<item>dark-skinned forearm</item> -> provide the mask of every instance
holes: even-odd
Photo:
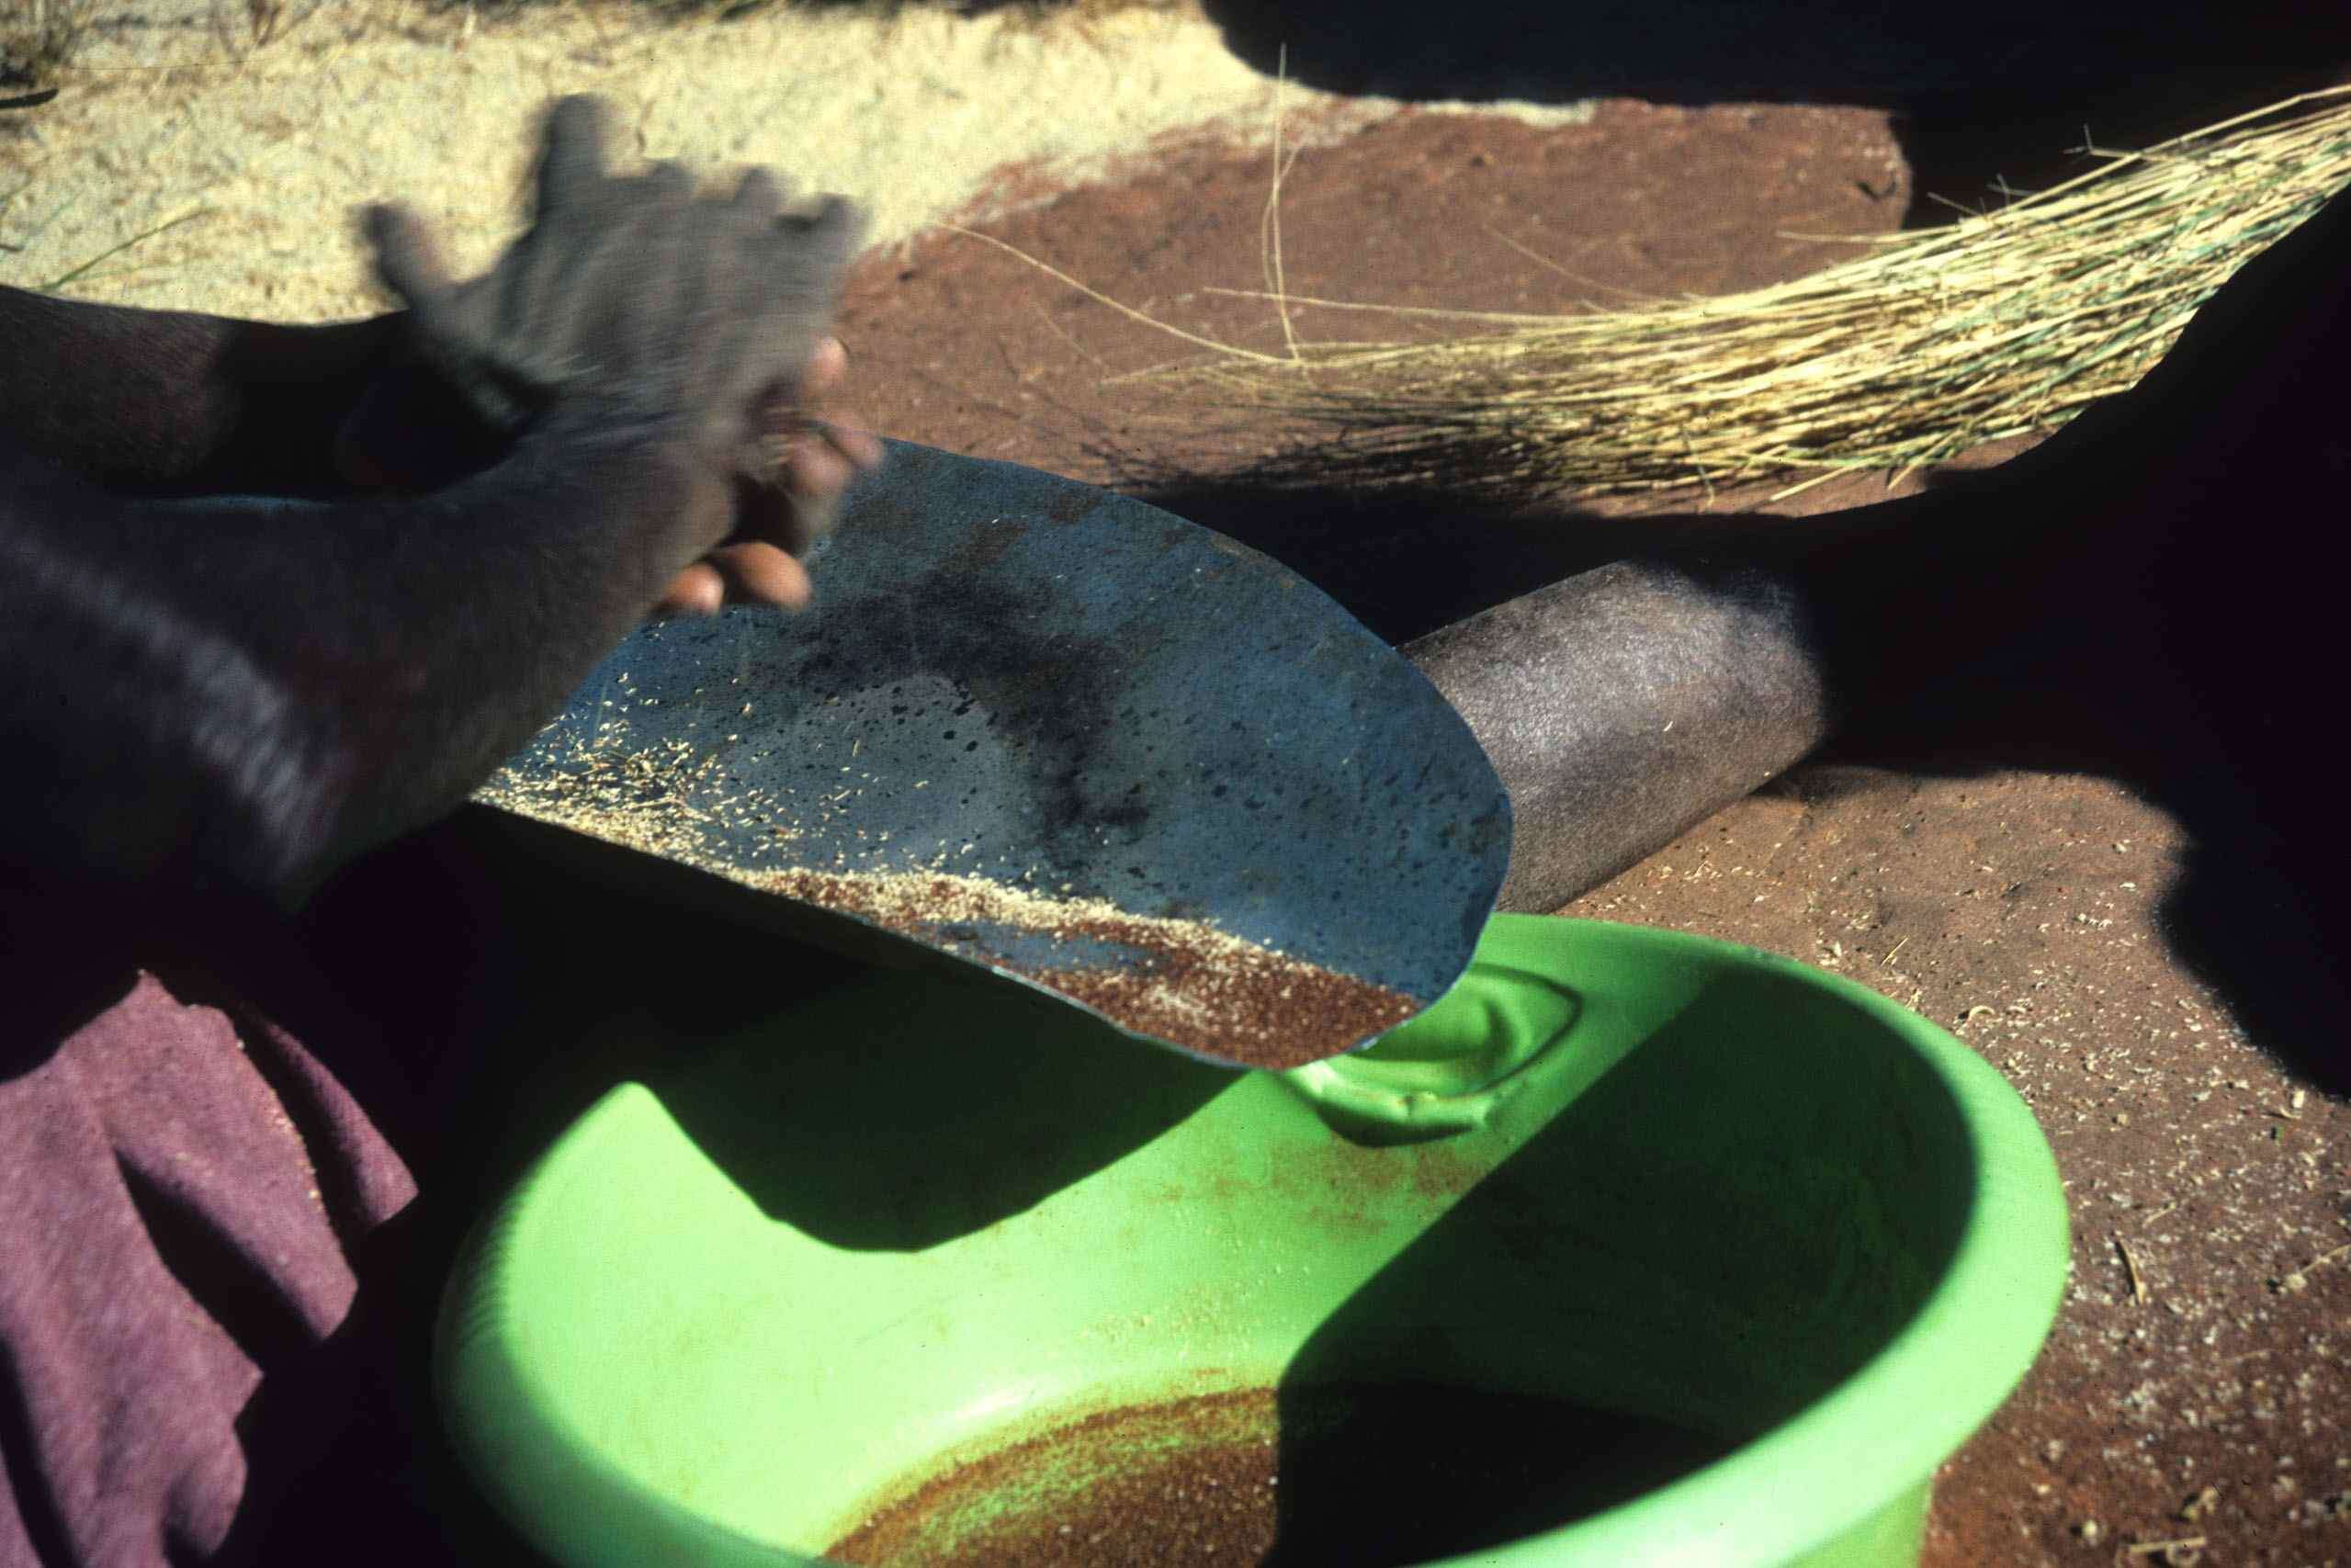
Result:
[[[23,763],[0,783],[0,858],[129,880],[220,881],[297,897],[342,859],[447,810],[544,723],[600,658],[643,616],[673,573],[714,542],[725,512],[664,430],[645,425],[589,434],[558,425],[522,441],[504,463],[430,497],[334,504],[171,503],[111,497],[43,464],[0,473],[0,652],[13,682],[0,691],[0,745]]]
[[[337,482],[331,466],[335,431],[390,351],[399,317],[322,326],[285,326],[198,314],[92,304],[0,287],[0,434],[107,488],[153,491],[242,491],[279,494],[323,493]]]

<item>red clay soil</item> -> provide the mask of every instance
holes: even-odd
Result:
[[[2189,848],[2176,821],[2125,787],[2096,778],[2007,769],[1963,778],[1814,765],[1729,809],[1571,907],[1570,912],[1701,931],[1780,951],[1860,979],[1951,1028],[2009,1077],[2042,1119],[2068,1182],[2075,1233],[2073,1279],[2055,1336],[2021,1391],[1941,1476],[1927,1559],[1937,1568],[2014,1562],[2351,1562],[2350,1111],[2255,1047],[2232,1008],[2167,946],[2157,915]],[[1284,245],[1293,291],[1392,302],[1518,310],[1565,309],[1605,289],[1714,292],[1785,278],[1848,253],[1839,245],[1784,237],[1885,231],[1903,221],[1910,179],[1885,116],[1865,109],[1603,104],[1588,123],[1542,130],[1494,117],[1412,113],[1303,155],[1284,185]],[[893,435],[1099,480],[1130,460],[1238,463],[1279,437],[1105,378],[1184,352],[996,250],[942,235],[866,261],[850,288],[843,331],[855,360],[853,414]],[[1180,327],[1259,344],[1279,339],[1264,306],[1205,292],[1260,286],[1258,230],[1269,173],[1264,152],[1195,141],[1167,146],[1104,185],[1034,199],[987,231]],[[1882,496],[1877,480],[1857,478],[1805,495],[1808,513]],[[1306,310],[1308,334],[1348,335],[1344,318]]]

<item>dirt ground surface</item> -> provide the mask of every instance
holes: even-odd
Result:
[[[2180,821],[2122,781],[2019,767],[1896,768],[1864,755],[1801,768],[1575,902],[1567,912],[1691,930],[1787,953],[1869,984],[1953,1030],[2007,1076],[2040,1116],[2068,1183],[2074,1227],[2074,1273],[2055,1335],[2021,1390],[1939,1479],[1927,1561],[1934,1566],[2093,1562],[2351,1563],[2351,1109],[2328,1082],[2283,1065],[2341,1043],[2248,1034],[2252,991],[2219,984],[2179,952],[2166,908],[2196,851]],[[1787,278],[1848,253],[1819,236],[1885,231],[1918,217],[1922,163],[1984,182],[2016,170],[1917,136],[1882,108],[1608,101],[1554,120],[1407,110],[1333,131],[1290,170],[1282,206],[1288,282],[1294,292],[1392,303],[1532,310],[1567,309],[1612,290],[1716,292]],[[1178,401],[1123,374],[1183,356],[1185,348],[995,248],[931,231],[868,253],[852,279],[841,328],[855,365],[844,412],[887,434],[1111,483],[1181,466],[1236,467],[1295,434]],[[1279,341],[1265,305],[1210,290],[1259,288],[1268,155],[1226,127],[1170,135],[1075,189],[1061,167],[997,171],[982,230],[1177,327],[1247,343]],[[1807,513],[1878,499],[1885,487],[1861,477],[1807,491]],[[1308,310],[1297,321],[1309,336],[1356,335],[1356,320]],[[1468,528],[1429,531],[1423,548],[1475,551]],[[2289,918],[2248,906],[2247,926]]]
[[[1842,761],[1802,768],[1570,905],[1565,912],[1700,931],[1785,953],[1859,979],[1950,1027],[2008,1076],[2042,1120],[2068,1185],[2075,1235],[2072,1284],[2050,1346],[2018,1393],[1940,1477],[1927,1561],[1932,1567],[2104,1562],[2317,1564],[2351,1560],[2351,1174],[2344,1163],[2351,1111],[2250,1040],[2233,1005],[2168,943],[2163,910],[2189,848],[2181,825],[2124,783],[2013,768],[1949,774]],[[1871,109],[1757,106],[1681,107],[1609,100],[1586,125],[1538,129],[1499,118],[1403,115],[1306,154],[1284,181],[1283,239],[1290,288],[1303,295],[1506,310],[1565,310],[1606,289],[1714,292],[1790,277],[1843,250],[1792,236],[1882,231],[1904,221],[1913,177],[1888,116]],[[857,364],[853,412],[889,434],[1113,482],[1156,463],[1240,464],[1286,435],[1166,401],[1121,374],[1181,357],[1185,349],[995,249],[933,236],[867,259],[853,282],[842,328]],[[1239,342],[1279,342],[1265,305],[1208,291],[1262,287],[1258,234],[1270,171],[1266,152],[1216,140],[1165,146],[1150,165],[987,223],[985,231],[1173,325]],[[1800,497],[1807,513],[1878,499],[1882,482],[1857,478]],[[1302,331],[1340,336],[1351,323],[1308,310]]]

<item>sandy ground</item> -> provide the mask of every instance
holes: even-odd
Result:
[[[593,91],[615,99],[641,154],[715,167],[763,164],[865,205],[874,245],[899,243],[941,218],[989,216],[1057,185],[1096,178],[1165,138],[1270,125],[1277,87],[1226,51],[1215,27],[1186,13],[1137,10],[1042,25],[1012,12],[963,20],[940,10],[766,10],[736,22],[625,27],[613,12],[549,6],[491,25],[468,9],[395,9],[376,0],[306,12],[266,48],[214,26],[211,0],[101,7],[64,96],[39,114],[0,122],[0,282],[42,284],[107,255],[68,291],[79,297],[306,321],[361,313],[374,302],[348,215],[356,203],[396,196],[440,224],[455,263],[485,264],[515,224],[514,198],[529,149],[521,129],[551,96]],[[1325,141],[1396,112],[1395,99],[1349,98],[1294,85],[1284,95],[1297,137]],[[1511,112],[1539,124],[1587,118],[1589,107],[1516,105]]]
[[[1138,13],[1079,28],[794,13],[650,33],[578,16],[466,32],[463,12],[322,11],[288,39],[234,61],[201,26],[121,33],[98,84],[0,133],[1,280],[52,277],[186,209],[208,213],[100,265],[76,290],[96,297],[310,319],[364,308],[364,271],[345,215],[356,200],[405,193],[452,222],[462,254],[482,256],[507,228],[528,110],[551,92],[602,89],[634,106],[647,152],[724,162],[770,158],[874,203],[877,244],[852,276],[842,328],[857,359],[852,407],[888,434],[1105,480],[1165,454],[1240,461],[1269,438],[1104,378],[1170,356],[1168,343],[999,253],[920,229],[955,213],[1184,327],[1246,340],[1272,331],[1263,310],[1210,290],[1257,284],[1271,89],[1197,21]],[[2168,919],[2198,850],[2179,818],[2127,784],[2014,763],[1935,770],[1814,765],[1716,817],[1573,908],[1753,942],[1856,976],[1953,1029],[2008,1076],[2040,1115],[2071,1187],[2075,1275],[2051,1345],[2018,1394],[1942,1476],[1928,1556],[1931,1564],[2351,1562],[2351,1367],[2340,1325],[2351,1309],[2351,1112],[2247,1026],[2249,996],[2181,956]],[[1564,310],[1593,283],[1653,293],[1754,287],[1816,266],[1834,251],[1791,235],[1880,231],[1902,221],[1911,175],[1885,114],[1859,109],[1605,103],[1467,115],[1296,93],[1291,108],[1320,139],[1284,187],[1293,286],[1306,293],[1516,310]],[[1369,511],[1322,525],[1329,568],[1430,543]],[[1877,482],[1861,477],[1806,495],[1806,511],[1875,499]],[[1374,625],[1415,607],[1353,598]],[[1198,512],[1198,521],[1240,532],[1243,517]]]

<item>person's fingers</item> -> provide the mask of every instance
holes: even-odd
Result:
[[[610,163],[606,151],[610,141],[611,112],[603,100],[584,95],[560,98],[548,113],[537,180],[537,216],[568,206],[576,206],[591,198],[606,176]]]
[[[819,340],[811,355],[804,378],[805,393],[811,399],[819,397],[835,386],[845,377],[849,363],[847,350],[837,338],[829,335]]]
[[[430,314],[456,288],[427,224],[413,209],[401,203],[379,203],[362,209],[362,235],[374,252],[377,271],[383,283],[420,314]]]
[[[737,485],[737,538],[767,542],[797,557],[831,530],[838,519],[841,498],[860,471],[877,467],[886,454],[881,443],[868,433],[824,422],[809,421],[769,449],[775,454],[764,479],[748,479]]]
[[[789,486],[799,491],[840,490],[853,479],[856,471],[878,466],[885,450],[880,441],[868,432],[833,421],[809,419],[787,405],[773,408],[771,427],[788,435],[784,459]],[[836,337],[820,338],[804,373],[802,400],[812,403],[845,378],[849,363],[847,351]]]
[[[864,470],[878,467],[886,456],[886,448],[880,438],[865,430],[829,421],[817,422],[815,428],[832,447],[845,457],[855,469]]]
[[[773,172],[762,167],[753,167],[744,173],[732,199],[734,207],[740,215],[756,222],[772,223],[781,210],[786,195],[785,188]]]
[[[813,421],[786,441],[768,480],[739,484],[736,538],[765,542],[797,557],[831,530],[838,518],[841,498],[860,471],[877,466],[885,455],[881,444],[868,433]]]
[[[850,354],[839,337],[829,334],[817,341],[803,381],[810,402],[830,392],[844,379],[850,367]],[[871,467],[880,460],[883,449],[877,439],[866,432],[833,422],[811,421],[813,426],[843,449],[859,468]]]
[[[682,202],[695,195],[696,187],[695,177],[687,165],[679,160],[657,160],[649,164],[642,176],[644,187],[667,204]]]
[[[729,600],[764,603],[794,610],[805,606],[812,596],[812,587],[808,571],[799,560],[773,544],[755,540],[725,546],[713,552],[708,561],[724,580]]]
[[[786,213],[776,220],[779,227],[790,231],[807,242],[809,258],[819,267],[828,269],[842,266],[854,251],[865,226],[864,215],[855,205],[838,196],[825,196],[812,213]]]
[[[760,400],[753,417],[775,465],[785,470],[786,485],[797,491],[840,490],[859,471],[878,465],[885,452],[881,443],[869,433],[839,423],[810,418],[804,410],[844,378],[849,364],[847,352],[836,337],[820,338],[812,352],[797,388],[785,384],[773,385]]]
[[[718,570],[706,561],[698,561],[677,573],[655,606],[656,615],[713,615],[724,605],[727,584]]]
[[[794,441],[787,450],[785,464],[787,486],[799,496],[827,502],[845,489],[857,471],[849,455],[828,440],[801,439]]]

